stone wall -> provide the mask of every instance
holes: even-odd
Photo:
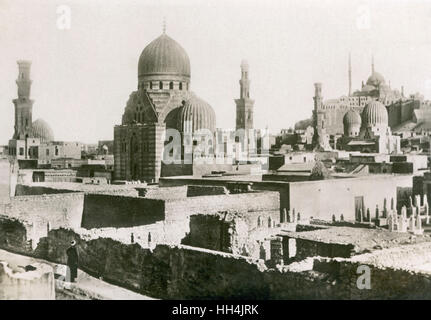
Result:
[[[243,255],[250,256],[247,245],[249,240],[249,227],[245,221],[243,215],[236,213],[229,213],[226,212],[212,215],[194,215],[190,216],[190,230],[186,237],[182,240],[182,244],[219,251]]]
[[[336,282],[332,284],[330,291],[335,299],[352,299],[356,300],[377,299],[431,299],[431,274],[423,274],[416,272],[391,268],[384,268],[371,265],[367,265],[370,269],[370,289],[359,289],[357,285],[358,277],[363,271],[358,273],[359,267],[365,265],[357,262],[342,260],[314,259],[313,270],[323,273],[328,277]]]
[[[49,221],[49,223],[51,228],[58,228],[62,227],[75,228],[80,228],[84,205],[84,193],[64,193],[62,194],[54,194],[38,196],[21,196],[12,198],[10,204],[0,207],[0,213],[8,216],[34,222],[43,225],[45,229]]]
[[[310,182],[303,182],[291,183],[289,186],[289,203],[290,207],[301,213],[301,217],[307,218],[311,217],[324,220],[331,220],[333,215],[340,217],[342,213],[345,220],[351,221],[355,221],[355,197],[363,197],[364,204],[365,208],[369,208],[372,214],[375,210],[377,204],[381,210],[383,208],[384,198],[386,198],[389,205],[393,197],[396,203],[399,188],[412,188],[412,176],[370,176],[356,178],[323,180]]]
[[[258,212],[266,216],[271,215],[276,223],[279,223],[280,215],[280,196],[278,192],[254,192],[250,193],[222,195],[209,196],[191,197],[183,199],[166,200],[165,207],[166,219],[171,221],[180,220],[187,216],[194,214],[209,214],[226,211],[231,212],[245,212],[250,217],[249,224],[257,226],[257,218]]]
[[[391,299],[431,298],[431,274],[399,270],[386,266],[381,267],[369,262],[376,256],[361,259],[357,255],[355,261],[346,259],[315,258],[280,268],[268,269],[261,260],[252,259],[226,253],[180,245],[173,246],[160,245],[153,249],[143,248],[138,244],[127,244],[107,238],[79,234],[67,229],[50,230],[48,237],[42,238],[35,250],[27,247],[22,249],[26,254],[58,263],[66,263],[66,251],[72,238],[77,241],[81,269],[108,282],[122,286],[153,297],[165,299],[349,299]],[[358,277],[357,269],[360,264],[368,264],[371,269],[371,290],[359,290],[356,284]],[[10,230],[15,229],[21,235],[26,226],[14,223]],[[425,263],[424,252],[429,252],[429,244],[418,253]],[[10,237],[13,232],[0,233],[3,239]],[[0,219],[0,228],[6,222]],[[0,247],[4,248],[4,241],[0,241]],[[411,254],[415,254],[416,250],[410,250]]]
[[[293,260],[303,260],[309,257],[319,256],[324,257],[331,257],[329,258],[339,257],[346,258],[351,257],[354,250],[354,246],[350,244],[332,243],[326,243],[318,241],[314,241],[306,239],[283,237],[283,259],[285,263],[287,263]],[[295,251],[294,257],[292,257],[292,252],[289,251]]]
[[[96,194],[86,194],[84,204],[82,222],[82,227],[89,229],[92,228],[115,227],[127,227],[150,224],[160,221],[165,219],[165,205],[163,200],[108,195]]]

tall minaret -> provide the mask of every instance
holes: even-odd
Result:
[[[325,121],[325,114],[322,110],[323,101],[322,90],[322,83],[315,83],[314,85],[315,89],[315,93],[313,99],[314,101],[313,120],[314,133],[312,142],[314,150],[330,150],[331,148],[329,144],[328,135],[326,134]]]
[[[32,81],[30,78],[30,74],[31,62],[29,61],[19,60],[21,61],[17,61],[19,69],[18,79],[16,81],[18,88],[18,98],[13,100],[15,108],[15,119],[14,134],[13,139],[21,140],[25,138],[30,135],[31,128],[32,122],[32,109],[34,101],[30,99],[30,94]]]
[[[244,59],[241,64],[241,78],[239,82],[240,86],[240,98],[235,100],[236,106],[236,129],[253,129],[253,114],[254,100],[250,99],[250,93],[249,95],[250,85],[250,81],[248,77],[249,69],[249,65]]]
[[[374,62],[374,55],[372,55],[372,62],[371,63],[372,73],[373,75],[375,71]]]
[[[352,82],[352,77],[351,60],[351,53],[349,52],[348,69],[348,81],[349,87],[348,96],[351,96]]]

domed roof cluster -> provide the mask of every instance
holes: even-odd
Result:
[[[216,131],[215,130],[215,126],[216,118],[215,113],[212,107],[206,102],[192,93],[189,98],[181,108],[178,118],[179,123],[178,127],[181,132],[194,132],[200,129],[208,129],[212,132]]]
[[[363,125],[367,126],[382,125],[388,125],[388,113],[386,108],[381,102],[377,101],[372,101],[367,104],[362,112],[362,121]]]
[[[358,112],[352,109],[346,112],[343,118],[344,131],[346,135],[349,135],[352,129],[361,127],[364,128],[378,126],[388,126],[388,113],[386,108],[381,102],[377,101],[372,101],[367,104],[360,115]]]
[[[52,130],[48,123],[42,119],[36,119],[32,124],[32,136],[36,138],[39,138],[41,142],[49,142],[54,140],[54,135]]]
[[[343,122],[344,126],[360,125],[361,123],[361,118],[360,114],[356,111],[352,109],[348,111],[347,111],[343,118]]]
[[[138,77],[140,78],[153,75],[176,75],[190,78],[190,60],[185,50],[181,46],[181,45],[164,33],[154,40],[144,48],[140,56],[138,66]]]

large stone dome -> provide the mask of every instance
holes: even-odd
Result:
[[[42,119],[36,119],[32,124],[32,136],[36,138],[39,138],[41,142],[49,142],[54,140],[54,135],[52,130],[48,123]]]
[[[211,132],[215,132],[215,128],[216,118],[215,113],[212,107],[206,102],[200,98],[193,94],[191,94],[189,98],[181,108],[178,118],[179,123],[178,127],[181,132],[194,132],[200,129],[207,129],[211,131]]]
[[[388,125],[388,113],[386,108],[381,102],[377,101],[372,101],[367,104],[362,112],[362,122],[363,126]]]
[[[139,79],[143,79],[144,77],[151,76],[166,75],[190,78],[190,61],[186,51],[182,48],[180,44],[165,34],[163,34],[146,46],[140,56],[138,66],[138,75]]]

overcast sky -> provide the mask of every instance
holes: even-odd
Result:
[[[376,68],[395,89],[404,84],[406,93],[420,92],[431,100],[431,1],[267,1],[254,1],[132,0],[75,0],[71,1],[41,0],[0,0],[0,144],[6,144],[13,134],[14,110],[12,100],[16,97],[17,59],[32,59],[32,96],[34,100],[33,119],[43,118],[52,126],[56,140],[91,142],[113,138],[113,125],[119,124],[129,95],[137,86],[137,65],[139,56],[146,45],[162,33],[163,17],[166,17],[167,33],[185,48],[191,60],[191,90],[213,106],[217,117],[217,127],[232,128],[235,123],[235,100],[239,95],[240,62],[243,58],[248,60],[250,67],[251,97],[255,99],[255,128],[269,127],[272,132],[292,126],[297,121],[311,116],[313,105],[313,82],[322,82],[324,99],[335,98],[348,92],[347,68],[349,51],[352,56],[353,88],[358,89],[371,73],[371,56],[373,52]],[[59,29],[57,8],[66,4],[72,12],[70,29]]]

